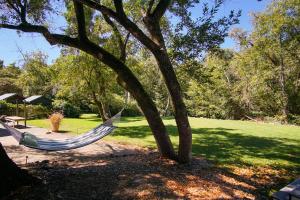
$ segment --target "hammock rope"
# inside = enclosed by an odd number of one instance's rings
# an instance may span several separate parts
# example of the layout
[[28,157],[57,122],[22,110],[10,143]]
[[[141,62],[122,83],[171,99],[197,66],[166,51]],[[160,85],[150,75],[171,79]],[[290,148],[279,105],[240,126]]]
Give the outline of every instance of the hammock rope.
[[113,123],[120,120],[122,112],[123,112],[124,108],[121,111],[106,121],[102,124],[87,132],[79,136],[63,140],[43,139],[29,133],[25,132],[21,132],[11,127],[5,123],[0,120],[0,122],[8,131],[20,144],[30,148],[49,151],[56,151],[69,150],[79,148],[93,143],[97,141],[110,134],[117,127],[113,125]]

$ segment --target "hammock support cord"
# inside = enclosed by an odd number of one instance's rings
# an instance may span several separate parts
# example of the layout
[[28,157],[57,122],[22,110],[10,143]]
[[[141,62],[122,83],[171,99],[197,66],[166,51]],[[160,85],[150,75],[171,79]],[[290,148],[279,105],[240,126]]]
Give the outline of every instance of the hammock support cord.
[[121,114],[124,109],[121,110],[121,111],[106,121],[102,124],[87,132],[79,136],[63,140],[42,139],[31,134],[26,132],[24,133],[21,132],[0,121],[0,122],[9,132],[19,143],[21,145],[28,146],[26,147],[37,149],[51,151],[56,151],[69,150],[82,147],[88,145],[97,141],[108,135],[116,128],[113,123],[120,120]]

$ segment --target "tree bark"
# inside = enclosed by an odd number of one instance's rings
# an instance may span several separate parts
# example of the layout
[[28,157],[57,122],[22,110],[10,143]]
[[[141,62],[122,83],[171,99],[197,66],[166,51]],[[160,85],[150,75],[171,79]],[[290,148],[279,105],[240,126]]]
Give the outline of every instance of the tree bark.
[[4,149],[1,143],[0,144],[0,198],[4,196],[9,194],[12,191],[23,185],[28,185],[33,183],[37,181],[38,179],[33,177],[27,173],[28,172],[20,168],[9,158]]
[[119,75],[118,80],[119,84],[131,94],[136,100],[145,116],[148,123],[151,129],[158,147],[158,149],[162,156],[170,159],[177,160],[177,157],[175,153],[171,142],[169,137],[167,133],[166,127],[165,127],[158,111],[154,103],[150,97],[145,91],[144,89],[138,81],[132,80],[125,80],[120,76]]
[[190,125],[188,119],[188,113],[181,94],[181,89],[175,73],[172,65],[167,54],[162,52],[155,55],[157,61],[162,73],[170,95],[171,97],[172,103],[175,113],[175,118],[179,135],[179,140],[178,159],[180,163],[185,163],[189,162],[191,158],[192,138],[192,134]]
[[191,129],[188,118],[188,113],[182,97],[180,85],[177,78],[168,54],[166,48],[163,36],[160,28],[159,21],[151,16],[146,16],[143,20],[146,27],[149,32],[154,43],[158,45],[159,48],[154,49],[150,49],[156,59],[158,65],[163,76],[171,98],[173,107],[175,112],[175,118],[179,135],[179,140],[178,159],[180,163],[186,163],[191,160],[192,138],[192,134]]

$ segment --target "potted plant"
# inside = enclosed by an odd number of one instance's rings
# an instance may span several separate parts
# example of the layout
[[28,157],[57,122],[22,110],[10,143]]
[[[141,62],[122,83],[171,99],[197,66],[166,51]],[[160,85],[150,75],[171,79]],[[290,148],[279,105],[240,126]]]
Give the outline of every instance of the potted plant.
[[57,112],[55,112],[49,116],[49,119],[51,123],[51,131],[53,132],[57,132],[59,131],[59,127],[61,122],[64,117],[61,113]]

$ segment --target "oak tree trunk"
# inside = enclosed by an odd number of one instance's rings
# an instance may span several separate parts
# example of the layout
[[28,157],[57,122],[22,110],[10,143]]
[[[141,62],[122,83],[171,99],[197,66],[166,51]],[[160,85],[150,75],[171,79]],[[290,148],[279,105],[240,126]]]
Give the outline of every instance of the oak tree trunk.
[[148,16],[143,19],[145,25],[147,29],[151,36],[151,39],[157,44],[159,48],[150,49],[156,59],[158,65],[163,76],[171,98],[173,107],[175,112],[175,118],[179,135],[179,140],[178,161],[181,163],[186,163],[191,160],[192,138],[192,134],[191,129],[188,118],[188,113],[182,97],[180,85],[177,78],[168,54],[166,48],[164,40],[159,23],[154,17]]
[[26,185],[32,184],[38,180],[30,175],[24,170],[20,168],[9,158],[4,149],[1,143],[0,144],[0,198],[4,196],[9,194],[12,191],[16,189],[21,186]]
[[181,90],[180,86],[173,68],[173,67],[166,52],[161,52],[155,55],[157,61],[162,73],[170,95],[175,114],[175,118],[179,135],[178,161],[181,163],[185,163],[189,162],[191,158],[192,138],[192,134],[191,129],[188,118],[188,113],[182,97]]

